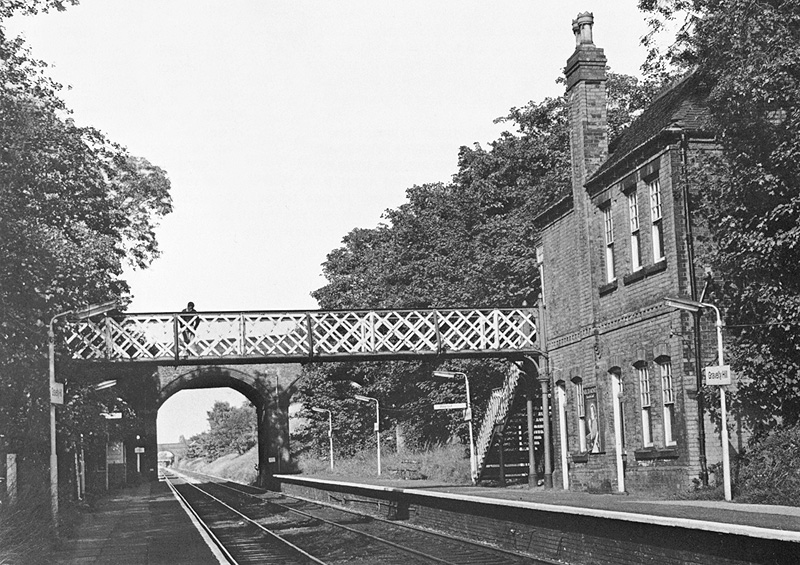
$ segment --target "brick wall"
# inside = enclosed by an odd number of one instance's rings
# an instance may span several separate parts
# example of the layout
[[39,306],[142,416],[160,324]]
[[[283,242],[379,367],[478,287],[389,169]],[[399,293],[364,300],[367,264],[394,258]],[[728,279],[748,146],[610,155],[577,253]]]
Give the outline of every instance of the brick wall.
[[284,479],[281,488],[282,492],[345,507],[367,514],[439,531],[533,557],[547,563],[637,565],[643,563],[724,565],[764,563],[777,564],[797,563],[800,558],[799,544],[711,531],[633,521],[495,504],[488,499],[482,503],[465,500],[435,498],[394,489],[386,491],[343,485],[309,485],[300,479]]

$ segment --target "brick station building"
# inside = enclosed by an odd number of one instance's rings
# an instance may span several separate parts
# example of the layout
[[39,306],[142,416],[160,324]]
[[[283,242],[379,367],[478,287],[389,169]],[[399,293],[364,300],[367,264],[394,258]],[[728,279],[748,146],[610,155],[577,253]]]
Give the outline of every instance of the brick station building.
[[554,484],[568,489],[647,492],[686,490],[703,475],[706,465],[720,461],[720,438],[697,402],[699,360],[694,351],[703,351],[702,364],[714,364],[715,343],[698,342],[692,314],[666,307],[664,297],[698,297],[703,287],[702,273],[697,277],[691,268],[693,251],[692,222],[688,196],[695,191],[685,167],[716,147],[702,129],[704,111],[696,77],[690,76],[660,95],[608,150],[607,128],[606,59],[602,50],[594,45],[592,35],[593,15],[584,12],[572,23],[577,47],[565,66],[572,159],[572,192],[538,217],[542,231],[537,253],[541,265],[548,360],[552,387],[552,432]]

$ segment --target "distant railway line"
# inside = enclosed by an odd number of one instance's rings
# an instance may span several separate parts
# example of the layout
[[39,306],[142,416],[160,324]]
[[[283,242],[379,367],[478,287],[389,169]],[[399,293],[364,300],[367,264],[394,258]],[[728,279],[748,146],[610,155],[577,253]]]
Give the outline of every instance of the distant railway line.
[[252,487],[205,475],[161,469],[162,477],[190,510],[228,561],[233,564],[263,563],[300,564],[432,564],[455,565],[548,564],[555,563],[492,547],[485,544],[361,514],[339,508]]

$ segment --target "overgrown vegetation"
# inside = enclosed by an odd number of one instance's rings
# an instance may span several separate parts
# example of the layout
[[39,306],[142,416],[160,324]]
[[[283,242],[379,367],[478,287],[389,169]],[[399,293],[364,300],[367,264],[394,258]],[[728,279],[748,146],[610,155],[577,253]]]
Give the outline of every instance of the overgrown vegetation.
[[745,453],[740,462],[735,486],[738,501],[752,503],[800,506],[800,423],[792,426],[780,427],[768,434]]
[[[113,299],[126,300],[129,286],[120,277],[124,263],[143,269],[159,254],[154,230],[160,218],[171,211],[170,185],[165,172],[141,158],[135,157],[94,128],[77,126],[59,95],[62,86],[47,78],[45,63],[32,59],[22,39],[6,37],[3,22],[13,14],[63,8],[69,2],[51,1],[3,2],[0,11],[0,430],[6,435],[7,449],[24,457],[38,457],[47,452],[47,426],[43,424],[48,413],[49,395],[43,375],[47,375],[47,327],[54,314]],[[92,382],[67,382],[67,402],[62,412],[67,422],[78,405],[94,407],[95,416],[109,408],[90,395]],[[59,433],[59,441],[71,441],[72,435]],[[79,433],[91,431],[85,424]]]
[[209,430],[193,436],[188,440],[189,446],[187,454],[188,459],[202,458],[208,461],[213,461],[230,454],[243,455],[257,445],[258,437],[255,406],[248,402],[239,407],[233,407],[227,402],[216,401],[213,406],[211,411],[207,412],[209,426]]
[[31,485],[20,490],[16,502],[4,501],[0,507],[0,564],[13,564],[24,563],[33,565],[48,563],[48,553],[51,548],[45,541],[51,539],[52,535],[50,520],[50,503],[49,492],[44,485]]
[[[12,562],[36,563],[36,546],[46,547],[49,530],[49,496],[44,497],[46,512],[40,512],[41,497],[33,493],[49,488],[46,473],[49,449],[48,418],[50,396],[46,378],[48,353],[47,328],[54,315],[114,299],[124,305],[130,288],[120,276],[124,264],[145,269],[159,253],[154,231],[161,217],[171,212],[170,183],[163,169],[135,156],[93,127],[76,125],[60,95],[61,87],[47,76],[47,65],[32,58],[23,39],[6,37],[5,20],[15,15],[62,9],[78,0],[18,0],[0,2],[0,428],[3,453],[17,453],[20,502],[0,509],[0,551],[20,552],[14,548],[33,544],[23,558],[10,558]],[[57,350],[59,380],[66,388],[65,403],[59,410],[58,450],[62,457],[74,455],[80,441],[90,444],[105,436],[106,425],[101,412],[125,412],[129,417],[134,411],[116,394],[94,390],[94,385],[107,377],[96,371],[73,372]],[[69,513],[69,495],[62,500],[61,515]],[[64,487],[62,495],[75,490]]]
[[649,67],[654,74],[697,69],[708,90],[709,128],[723,149],[719,158],[706,167],[702,176],[702,200],[695,203],[700,214],[708,219],[713,243],[698,259],[713,269],[714,283],[709,299],[724,310],[727,330],[726,340],[733,369],[743,377],[732,403],[755,432],[757,440],[778,425],[790,425],[800,420],[800,207],[800,45],[796,38],[800,21],[800,3],[796,0],[640,0],[639,5],[652,16],[653,39],[669,24],[679,26],[677,40],[665,51],[657,49],[658,42],[653,41]]

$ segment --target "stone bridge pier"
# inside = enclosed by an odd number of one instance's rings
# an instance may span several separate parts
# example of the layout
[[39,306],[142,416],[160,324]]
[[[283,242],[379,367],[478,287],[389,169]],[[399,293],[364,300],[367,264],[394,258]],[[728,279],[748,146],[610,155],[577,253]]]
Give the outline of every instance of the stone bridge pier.
[[214,388],[231,388],[246,397],[256,408],[258,424],[258,485],[269,488],[273,474],[291,471],[293,463],[290,458],[288,416],[290,403],[301,373],[300,365],[284,364],[266,364],[262,365],[230,365],[162,367],[157,368],[157,400],[155,410],[145,416],[145,429],[152,429],[152,433],[146,433],[146,437],[153,439],[153,445],[145,452],[155,454],[155,429],[157,410],[173,395],[183,390]]

